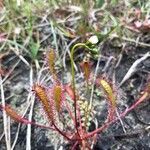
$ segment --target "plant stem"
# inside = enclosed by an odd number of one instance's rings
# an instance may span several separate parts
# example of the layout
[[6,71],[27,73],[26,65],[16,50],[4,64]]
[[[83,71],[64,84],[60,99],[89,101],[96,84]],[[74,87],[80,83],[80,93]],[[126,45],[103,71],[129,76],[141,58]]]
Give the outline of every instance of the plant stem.
[[53,123],[53,125],[56,130],[57,131],[64,137],[69,141],[72,140],[66,135],[67,134],[62,131]]
[[150,93],[146,92],[132,105],[130,106],[132,107],[127,108],[127,109],[119,115],[121,116],[114,119],[109,122],[106,123],[101,127],[91,132],[84,136],[86,137],[83,137],[83,140],[88,138],[94,136],[94,134],[97,134],[103,131],[105,130],[103,129],[105,129],[110,125],[115,122],[119,120],[119,118],[121,118],[125,117],[127,113],[128,113],[134,109],[142,102],[150,95],[148,94]]
[[71,62],[71,71],[72,79],[72,83],[74,94],[74,106],[75,120],[75,127],[79,136],[80,136],[78,131],[77,122],[77,107],[76,92],[75,81],[75,77],[74,62],[74,52],[77,47],[81,47],[81,46],[86,48],[90,50],[90,48],[84,43],[78,43],[74,45],[71,50],[71,58],[70,56]]

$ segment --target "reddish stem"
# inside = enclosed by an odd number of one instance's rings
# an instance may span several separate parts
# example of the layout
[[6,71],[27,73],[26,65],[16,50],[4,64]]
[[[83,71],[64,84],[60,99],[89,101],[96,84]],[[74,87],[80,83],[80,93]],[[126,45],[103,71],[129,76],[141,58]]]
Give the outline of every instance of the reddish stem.
[[78,141],[76,142],[75,143],[71,149],[71,150],[75,150],[77,145],[78,145]]
[[[135,102],[132,106],[128,108],[123,112],[120,114],[120,118],[121,118],[125,117],[127,113],[128,113],[134,109],[136,108],[134,107],[136,107],[148,97],[149,95],[146,91],[141,97],[140,99]],[[86,135],[85,136],[83,139],[83,140],[93,136],[95,136],[93,135],[101,132],[105,129],[110,125],[115,122],[119,120],[119,118],[114,118],[116,119],[109,121],[111,122],[106,123],[101,127],[97,129],[92,132],[91,132]]]
[[64,137],[69,141],[72,139],[67,136],[67,133],[65,133],[58,128],[54,123],[53,121],[53,125],[56,130],[57,131]]
[[74,93],[74,109],[75,113],[74,111],[75,115],[75,127],[77,131],[78,136],[80,137],[80,134],[79,134],[77,120],[78,120],[77,117],[77,102],[75,90],[75,87],[73,87]]
[[66,104],[65,102],[67,110],[70,116],[74,123],[75,125],[75,119],[71,111],[71,109],[68,103],[67,102],[66,100]]

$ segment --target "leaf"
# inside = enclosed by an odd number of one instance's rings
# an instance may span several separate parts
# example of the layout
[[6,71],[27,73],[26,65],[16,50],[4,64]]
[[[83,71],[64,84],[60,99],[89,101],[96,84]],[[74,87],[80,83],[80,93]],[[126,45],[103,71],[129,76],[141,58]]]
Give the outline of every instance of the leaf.
[[4,108],[1,104],[0,107],[0,108],[5,110],[6,113],[9,117],[18,122],[26,124],[32,124],[32,122],[31,122],[27,119],[18,114],[17,112],[8,105],[7,104]]
[[109,102],[109,106],[107,118],[108,122],[112,120],[113,120],[116,108],[116,97],[111,86],[110,85],[106,80],[102,79],[100,80],[100,84],[105,92],[106,95]]
[[91,71],[90,67],[91,69],[91,65],[89,61],[84,61],[81,63],[81,67],[84,74],[85,79],[88,85],[88,83],[90,76]]
[[106,95],[111,103],[112,106],[115,107],[116,107],[116,98],[114,94],[113,90],[110,85],[106,80],[102,79],[100,80],[100,84],[104,90],[106,94]]
[[71,86],[70,85],[66,85],[64,86],[65,90],[71,99],[74,100],[75,99],[75,95],[73,90]]
[[49,70],[52,75],[56,75],[55,66],[55,56],[56,58],[55,51],[52,49],[51,48],[48,54],[48,60]]
[[55,86],[54,84],[53,91],[53,96],[55,104],[55,105],[57,112],[60,112],[60,110],[62,102],[62,89],[61,85],[56,84]]
[[53,123],[55,119],[53,111],[53,104],[49,98],[47,94],[47,92],[45,88],[37,84],[36,83],[33,87],[33,91],[34,90],[36,94],[39,99],[39,100],[42,104],[44,110],[50,122]]
[[26,124],[26,125],[30,124],[38,127],[43,128],[55,130],[54,128],[47,126],[38,124],[34,122],[30,121],[24,117],[23,117],[16,112],[10,105],[5,105],[5,106],[4,108],[1,104],[0,107],[0,109],[5,110],[6,114],[12,119],[20,123]]

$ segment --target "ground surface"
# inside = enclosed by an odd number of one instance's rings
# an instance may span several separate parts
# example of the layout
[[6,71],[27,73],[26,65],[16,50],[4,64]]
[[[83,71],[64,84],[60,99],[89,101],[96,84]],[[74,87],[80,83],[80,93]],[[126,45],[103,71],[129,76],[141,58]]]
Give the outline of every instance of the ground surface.
[[[150,52],[150,15],[148,11],[150,7],[150,3],[145,2],[138,4],[139,1],[131,2],[127,4],[123,1],[112,6],[106,3],[106,8],[98,7],[98,10],[88,4],[83,12],[81,4],[77,3],[76,7],[72,8],[73,5],[65,3],[61,7],[53,4],[51,10],[46,3],[50,5],[46,0],[44,5],[41,0],[33,5],[24,3],[20,8],[21,12],[19,14],[19,8],[15,8],[16,3],[12,4],[7,2],[2,5],[1,12],[3,18],[0,19],[1,32],[0,37],[0,47],[1,87],[1,100],[4,93],[5,103],[10,104],[17,112],[43,124],[49,124],[43,117],[42,109],[35,97],[32,91],[32,84],[36,82],[43,84],[47,84],[51,82],[51,77],[44,69],[43,65],[46,61],[45,54],[50,48],[54,48],[57,54],[56,67],[59,75],[63,82],[67,82],[71,80],[70,73],[70,61],[69,52],[71,48],[75,43],[87,41],[90,36],[98,33],[99,38],[100,42],[97,46],[100,51],[98,57],[90,58],[93,65],[92,70],[94,70],[100,56],[98,72],[98,76],[104,76],[114,83],[118,93],[118,110],[120,112],[132,104],[139,96],[150,78],[150,57],[139,63],[134,72],[131,73],[129,78],[119,87],[119,85],[128,71],[134,63],[148,52]],[[148,99],[123,119],[123,127],[119,121],[112,125],[98,137],[94,150],[146,150],[150,149],[150,100]],[[53,132],[47,130],[20,124],[8,118],[7,123],[10,126],[11,144],[17,139],[14,145],[14,150],[24,150],[28,147],[34,150],[47,150],[63,148],[68,149],[67,143],[60,136]],[[101,101],[97,91],[94,92],[95,99],[93,108],[96,112],[96,120],[99,126],[102,124],[106,115],[106,103]],[[3,115],[1,110],[0,115],[0,150],[7,150],[6,145],[3,127]],[[79,64],[84,56],[82,49],[75,53],[75,63],[80,68]],[[77,84],[82,84],[80,80],[81,76],[81,72],[78,68],[77,75]],[[104,34],[109,32],[112,28],[116,28],[105,37],[99,34]],[[94,121],[91,126],[92,131],[96,125]],[[31,138],[29,143],[26,138]],[[124,126],[126,133],[122,130]],[[25,9],[21,8],[25,5]],[[147,23],[143,24],[147,19]],[[81,91],[85,89],[80,88]]]

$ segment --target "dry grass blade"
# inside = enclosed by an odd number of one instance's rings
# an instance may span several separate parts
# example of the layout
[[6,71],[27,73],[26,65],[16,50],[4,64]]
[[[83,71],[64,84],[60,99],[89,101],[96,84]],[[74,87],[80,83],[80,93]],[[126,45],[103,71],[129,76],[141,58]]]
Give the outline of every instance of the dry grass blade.
[[137,43],[135,44],[143,47],[150,47],[150,44],[145,43],[141,42],[137,42],[136,40],[125,37],[122,37],[122,41],[123,40],[128,42]]
[[[3,110],[3,120],[4,130],[5,138],[6,146],[7,150],[10,150],[11,149],[11,145],[10,130],[10,121],[8,124],[8,120],[5,110]],[[2,107],[5,107],[5,98],[4,93],[3,84],[0,85],[1,91],[1,95],[2,103]],[[0,81],[2,84],[2,78],[0,74]]]
[[[26,150],[31,150],[31,124],[28,124],[27,128],[26,143]],[[30,112],[29,113],[28,119],[31,123],[32,122],[32,118],[33,110],[34,105],[35,97],[32,96],[32,98],[30,94],[29,93],[28,98],[29,99],[31,100]],[[30,86],[33,85],[33,70],[31,65],[30,72],[30,76],[29,74],[30,78],[29,76],[30,82]]]
[[119,85],[119,87],[123,85],[136,71],[138,65],[149,57],[150,57],[150,52],[147,52],[144,56],[136,60],[132,65],[122,80]]

